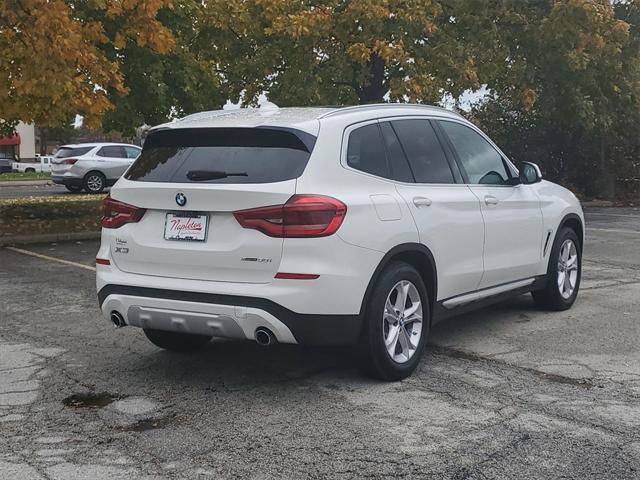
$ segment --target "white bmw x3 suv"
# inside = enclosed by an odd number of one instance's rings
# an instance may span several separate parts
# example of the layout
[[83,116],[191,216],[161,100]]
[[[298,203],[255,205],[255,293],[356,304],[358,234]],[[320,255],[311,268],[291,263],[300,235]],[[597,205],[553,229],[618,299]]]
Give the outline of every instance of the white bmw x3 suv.
[[581,204],[569,190],[544,180],[534,163],[517,169],[487,136],[459,115],[436,107],[389,104],[339,108],[274,108],[199,113],[152,129],[140,156],[113,188],[105,203],[101,246],[97,258],[97,290],[102,313],[117,326],[139,326],[156,346],[181,352],[203,346],[212,336],[254,340],[264,345],[276,342],[335,345],[360,344],[364,366],[379,379],[396,380],[408,376],[419,363],[431,327],[444,318],[530,291],[539,307],[561,311],[573,305],[580,285],[584,222]]

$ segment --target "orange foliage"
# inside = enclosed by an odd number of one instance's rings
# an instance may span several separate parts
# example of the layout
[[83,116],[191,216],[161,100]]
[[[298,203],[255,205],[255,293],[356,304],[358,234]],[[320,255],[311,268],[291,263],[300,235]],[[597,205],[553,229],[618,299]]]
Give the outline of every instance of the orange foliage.
[[[159,53],[167,53],[173,46],[172,34],[155,18],[161,8],[172,6],[170,0],[94,0],[79,2],[60,0],[0,0],[0,118],[9,123],[19,120],[34,122],[40,126],[58,126],[68,123],[77,113],[84,116],[86,126],[95,127],[99,125],[102,115],[113,106],[108,93],[125,94],[117,50],[123,48],[127,42],[135,42],[138,46],[150,48]],[[109,35],[102,22],[107,20],[119,27]],[[109,46],[117,53],[109,58],[106,51]]]

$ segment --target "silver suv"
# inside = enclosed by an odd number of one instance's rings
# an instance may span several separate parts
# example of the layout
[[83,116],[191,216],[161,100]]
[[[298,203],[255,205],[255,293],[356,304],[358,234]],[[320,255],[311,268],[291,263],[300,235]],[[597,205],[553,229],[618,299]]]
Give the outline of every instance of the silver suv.
[[85,144],[63,145],[53,157],[51,174],[53,182],[64,185],[70,192],[79,192],[83,190],[89,193],[101,193],[105,188],[113,185],[141,153],[141,148],[135,145],[112,143],[91,143]]

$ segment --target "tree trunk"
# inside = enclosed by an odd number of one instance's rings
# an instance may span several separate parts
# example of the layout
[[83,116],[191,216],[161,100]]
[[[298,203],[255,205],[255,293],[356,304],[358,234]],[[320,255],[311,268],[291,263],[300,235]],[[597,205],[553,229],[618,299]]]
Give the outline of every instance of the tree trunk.
[[603,135],[600,140],[599,165],[597,174],[596,185],[598,196],[605,199],[615,199],[616,174],[611,172],[610,163],[607,157],[607,145],[605,136]]
[[370,74],[368,83],[360,86],[357,90],[360,104],[375,103],[380,103],[384,102],[384,97],[388,90],[385,80],[385,64],[384,60],[374,53],[370,58],[369,66]]
[[46,128],[41,128],[37,130],[39,130],[40,144],[40,152],[38,152],[42,155],[46,155],[47,153],[46,148],[47,150],[48,136],[48,129]]

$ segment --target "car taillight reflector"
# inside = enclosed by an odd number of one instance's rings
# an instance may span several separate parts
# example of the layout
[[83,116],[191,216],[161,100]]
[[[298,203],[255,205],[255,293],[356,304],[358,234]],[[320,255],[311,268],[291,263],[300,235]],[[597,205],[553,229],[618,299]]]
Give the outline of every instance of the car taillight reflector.
[[102,228],[118,228],[128,223],[135,223],[141,220],[147,210],[140,208],[112,199],[109,195],[103,200],[103,216],[101,222]]
[[96,264],[99,265],[110,265],[110,261],[109,259],[97,258],[96,259]]
[[316,274],[289,273],[282,272],[278,272],[275,276],[276,279],[280,279],[301,280],[313,280],[319,278],[320,275]]
[[68,165],[73,165],[79,160],[71,158],[67,158],[65,159],[58,163]]
[[294,195],[283,205],[262,207],[238,211],[234,212],[234,216],[243,228],[255,229],[271,237],[298,238],[322,237],[334,234],[341,225],[346,214],[347,207],[343,202],[331,197],[319,195]]

